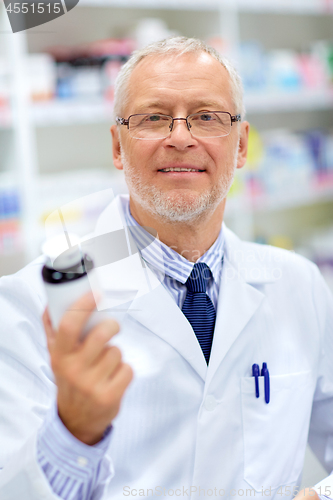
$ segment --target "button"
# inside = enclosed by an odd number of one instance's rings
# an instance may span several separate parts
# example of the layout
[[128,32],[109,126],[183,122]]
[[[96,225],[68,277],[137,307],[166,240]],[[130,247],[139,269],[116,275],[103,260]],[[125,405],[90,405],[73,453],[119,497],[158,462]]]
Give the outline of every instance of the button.
[[213,411],[216,407],[217,403],[215,397],[211,395],[208,395],[205,400],[205,401],[204,405],[207,411]]
[[85,457],[81,456],[80,455],[77,459],[78,466],[79,465],[83,467],[85,467],[88,463],[88,459]]

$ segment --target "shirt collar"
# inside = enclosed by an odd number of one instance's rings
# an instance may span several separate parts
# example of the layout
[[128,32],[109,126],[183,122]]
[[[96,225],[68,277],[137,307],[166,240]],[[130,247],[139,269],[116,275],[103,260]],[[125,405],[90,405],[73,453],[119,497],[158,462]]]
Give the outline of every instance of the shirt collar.
[[[130,211],[129,200],[126,199],[123,206],[126,225],[128,226],[132,236],[141,253],[143,259],[159,273],[163,273],[176,280],[184,284],[187,280],[194,266],[194,264],[153,236],[147,231],[135,220]],[[214,281],[218,284],[220,279],[220,274],[224,250],[224,238],[222,226],[220,232],[213,244],[196,262],[205,262],[211,270]]]

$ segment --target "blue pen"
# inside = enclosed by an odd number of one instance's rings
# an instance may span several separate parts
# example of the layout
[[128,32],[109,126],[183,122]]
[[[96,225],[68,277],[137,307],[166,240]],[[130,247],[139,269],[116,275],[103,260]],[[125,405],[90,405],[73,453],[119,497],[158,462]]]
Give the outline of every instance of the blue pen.
[[259,365],[257,364],[253,364],[252,367],[252,374],[254,378],[255,376],[255,385],[256,397],[259,398],[259,378],[260,372]]
[[262,376],[264,376],[264,381],[265,397],[265,401],[267,405],[270,401],[270,385],[269,372],[267,368],[267,364],[265,361],[262,366],[261,375]]

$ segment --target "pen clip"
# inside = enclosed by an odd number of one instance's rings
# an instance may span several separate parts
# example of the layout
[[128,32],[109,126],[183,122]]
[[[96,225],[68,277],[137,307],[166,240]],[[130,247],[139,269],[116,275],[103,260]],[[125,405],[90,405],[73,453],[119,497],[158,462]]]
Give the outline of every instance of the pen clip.
[[261,376],[264,376],[264,383],[265,397],[265,401],[267,405],[270,401],[270,382],[269,373],[266,362],[263,362],[262,368],[261,371]]
[[256,398],[259,398],[259,380],[260,372],[259,365],[257,364],[253,364],[252,367],[252,374],[255,379],[255,388]]

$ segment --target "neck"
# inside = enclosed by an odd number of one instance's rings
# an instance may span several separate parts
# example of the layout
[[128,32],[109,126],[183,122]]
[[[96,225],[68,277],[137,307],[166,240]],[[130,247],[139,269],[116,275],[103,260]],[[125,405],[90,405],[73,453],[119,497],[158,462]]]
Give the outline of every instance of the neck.
[[193,221],[179,222],[169,221],[156,215],[147,212],[130,197],[130,207],[131,213],[135,220],[142,226],[153,229],[157,232],[159,240],[171,248],[191,262],[195,262],[211,247],[218,237],[223,219],[226,200],[225,198],[214,211],[203,214]]

